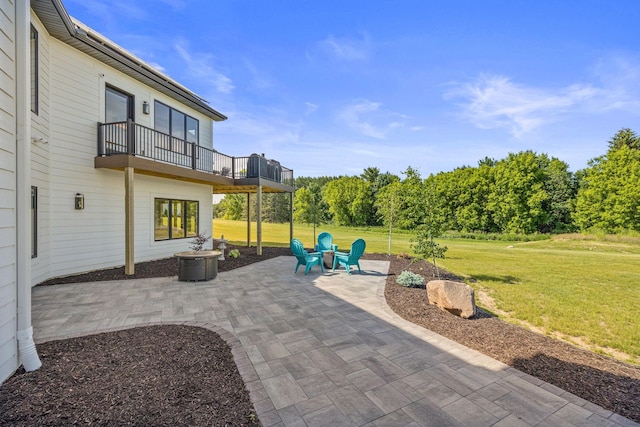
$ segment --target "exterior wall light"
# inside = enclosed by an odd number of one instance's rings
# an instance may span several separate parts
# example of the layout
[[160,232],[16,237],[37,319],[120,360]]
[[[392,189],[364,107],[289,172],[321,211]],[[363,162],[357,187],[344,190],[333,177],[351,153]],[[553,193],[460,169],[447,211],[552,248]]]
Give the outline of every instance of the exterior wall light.
[[75,209],[78,210],[83,210],[84,208],[84,195],[79,193],[76,193],[75,198]]
[[150,104],[145,100],[142,105],[142,110],[143,114],[147,115],[150,114]]

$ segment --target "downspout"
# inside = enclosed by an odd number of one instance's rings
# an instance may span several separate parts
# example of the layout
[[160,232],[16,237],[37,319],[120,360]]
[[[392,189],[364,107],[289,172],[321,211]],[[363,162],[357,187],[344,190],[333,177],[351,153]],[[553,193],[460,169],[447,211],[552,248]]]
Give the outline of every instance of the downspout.
[[26,371],[30,372],[40,368],[42,364],[37,353],[33,337],[33,328],[31,322],[31,226],[30,222],[31,184],[30,176],[31,172],[31,127],[30,86],[30,1],[16,1],[16,8],[16,124],[16,222],[17,226],[16,241],[17,319],[17,335],[19,358]]

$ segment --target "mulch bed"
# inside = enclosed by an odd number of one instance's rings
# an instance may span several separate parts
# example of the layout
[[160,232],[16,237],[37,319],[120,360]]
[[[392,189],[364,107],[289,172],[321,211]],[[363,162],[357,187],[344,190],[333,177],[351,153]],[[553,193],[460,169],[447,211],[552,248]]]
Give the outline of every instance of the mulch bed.
[[[154,261],[144,262],[135,264],[135,274],[126,276],[124,266],[116,268],[92,271],[87,273],[78,274],[51,279],[41,283],[37,286],[72,283],[117,280],[177,276],[178,272],[178,260],[174,257]],[[257,256],[255,247],[237,246],[227,244],[225,252],[225,260],[218,263],[218,272],[228,271],[257,262],[282,255],[292,256],[289,248],[277,247],[263,247],[263,253],[261,257]],[[240,257],[234,259],[228,256],[228,252],[233,249],[237,249],[240,253]],[[217,240],[214,246],[217,247]]]
[[0,389],[0,425],[49,426],[75,425],[190,426],[259,426],[260,424],[228,345],[217,333],[203,328],[178,325],[163,325],[131,329],[39,344],[37,349],[43,365],[39,370],[29,373],[20,372],[9,379]]
[[[225,342],[214,332],[194,327],[163,325],[38,344],[38,350],[44,366],[31,374],[20,370],[0,387],[0,425],[61,425],[90,423],[108,425],[259,425],[251,402]],[[406,288],[396,284],[395,278],[404,268],[422,275],[429,281],[433,276],[433,265],[423,261],[413,263],[407,268],[410,260],[379,254],[365,254],[362,258],[390,261],[390,268],[385,291],[387,301],[391,308],[402,317],[621,415],[640,422],[640,366],[627,364],[505,322],[481,309],[474,319],[465,320],[429,305],[424,288]],[[241,257],[219,262],[219,271],[226,271],[279,255],[291,255],[289,248],[264,247],[262,257],[255,255],[255,248],[228,246],[240,250]],[[135,278],[177,276],[177,261],[172,258],[137,264]],[[124,274],[124,267],[49,280],[40,285],[133,278]],[[440,270],[441,278],[458,279],[449,273]]]

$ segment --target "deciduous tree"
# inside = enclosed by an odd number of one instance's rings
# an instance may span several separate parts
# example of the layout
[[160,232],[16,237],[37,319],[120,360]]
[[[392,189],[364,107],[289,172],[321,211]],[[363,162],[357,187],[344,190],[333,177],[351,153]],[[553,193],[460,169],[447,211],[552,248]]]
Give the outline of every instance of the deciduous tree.
[[242,194],[227,194],[220,202],[218,205],[218,215],[224,219],[233,220],[241,220],[246,219],[246,195]]
[[357,226],[361,226],[368,225],[367,221],[373,209],[373,200],[371,200],[369,189],[370,184],[359,177],[354,176],[352,177],[342,177],[326,184],[323,195],[333,216],[334,221],[340,225]]
[[503,233],[513,233],[528,234],[538,231],[538,225],[547,222],[547,213],[544,208],[544,204],[547,203],[549,197],[544,187],[545,169],[549,163],[549,159],[545,154],[539,155],[531,151],[526,151],[515,154],[511,153],[506,159],[499,161],[495,167],[495,186],[488,198],[487,208],[493,212],[495,222]]
[[580,229],[587,230],[594,228],[613,233],[628,230],[640,231],[640,150],[632,148],[625,144],[615,149],[610,149],[606,155],[593,159],[583,173],[577,197],[574,219]]
[[399,210],[401,195],[401,185],[399,181],[396,181],[383,187],[379,192],[375,201],[375,206],[377,210],[377,215],[382,219],[383,225],[389,228],[388,237],[388,254],[391,254],[392,230],[399,223]]
[[294,201],[294,220],[300,223],[313,224],[314,243],[316,240],[316,227],[326,221],[326,218],[323,213],[327,209],[323,207],[322,189],[317,183],[313,182],[305,188],[301,188],[296,191]]

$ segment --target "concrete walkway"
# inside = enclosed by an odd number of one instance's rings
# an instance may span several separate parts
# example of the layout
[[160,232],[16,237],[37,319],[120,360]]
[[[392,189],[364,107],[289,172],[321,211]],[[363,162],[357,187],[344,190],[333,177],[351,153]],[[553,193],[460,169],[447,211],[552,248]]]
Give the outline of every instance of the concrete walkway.
[[37,287],[33,289],[33,321],[36,342],[157,323],[184,323],[207,327],[219,332],[229,343],[263,426],[630,426],[638,424],[427,330],[401,319],[388,308],[383,296],[388,262],[362,260],[363,274],[347,275],[344,270],[322,274],[315,266],[307,276],[293,273],[294,257],[279,257],[221,274],[215,280],[205,283],[178,282],[175,277]]

